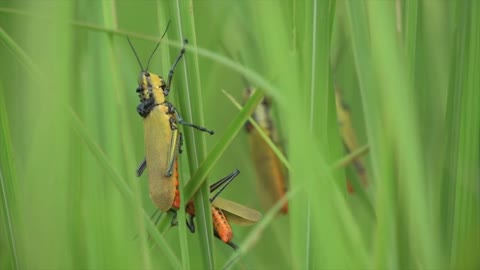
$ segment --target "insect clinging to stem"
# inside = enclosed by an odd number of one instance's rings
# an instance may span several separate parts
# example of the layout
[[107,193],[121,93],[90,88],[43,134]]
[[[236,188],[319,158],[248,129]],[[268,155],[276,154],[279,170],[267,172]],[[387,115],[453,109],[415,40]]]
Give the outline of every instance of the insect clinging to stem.
[[[346,153],[350,153],[358,148],[357,138],[354,131],[349,108],[345,103],[343,99],[340,91],[338,87],[335,89],[336,105],[336,110],[338,123],[340,130],[340,132]],[[368,181],[366,173],[365,165],[360,157],[354,159],[353,162],[354,167],[364,186],[368,186]],[[347,180],[347,188],[350,194],[354,192],[353,186],[350,181],[351,180]]]
[[[181,150],[182,140],[182,136],[178,129],[178,124],[191,127],[210,134],[215,133],[201,126],[184,121],[175,106],[166,100],[171,88],[175,68],[185,54],[185,47],[183,46],[179,54],[171,67],[166,81],[160,76],[148,71],[151,59],[159,46],[160,42],[157,43],[148,60],[146,68],[143,68],[142,64],[128,36],[127,39],[133,51],[141,69],[138,78],[138,86],[136,90],[140,98],[140,103],[137,107],[137,111],[142,118],[144,123],[145,159],[141,164],[137,171],[143,171],[148,161],[148,172],[150,195],[153,202],[161,211],[168,211],[172,206],[176,190],[177,156]],[[162,40],[168,29],[169,24],[168,24],[161,38]],[[183,45],[189,43],[185,38]]]
[[[286,184],[286,175],[285,170],[278,157],[272,149],[250,122],[247,122],[245,126],[248,133],[253,161],[256,171],[258,180],[257,185],[262,193],[261,197],[264,204],[269,208],[277,201],[281,199],[285,194],[287,189]],[[252,117],[267,136],[280,148],[275,128],[270,113],[271,105],[271,101],[268,97],[264,97],[263,101],[258,105],[252,115]],[[284,214],[288,213],[288,202],[286,202],[279,211]],[[247,99],[253,92],[252,88],[246,88],[244,95]]]

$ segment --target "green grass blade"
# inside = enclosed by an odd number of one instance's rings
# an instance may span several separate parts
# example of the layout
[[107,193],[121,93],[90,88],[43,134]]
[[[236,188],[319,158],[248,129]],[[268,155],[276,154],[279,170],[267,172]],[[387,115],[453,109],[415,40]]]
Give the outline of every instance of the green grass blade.
[[31,59],[19,45],[6,33],[4,29],[0,27],[0,38],[4,43],[13,53],[17,58],[19,61],[25,68],[28,71],[37,79],[43,78],[41,70],[40,72],[40,70],[34,63]]
[[408,194],[408,200],[403,200],[404,204],[400,204],[406,211],[406,219],[410,221],[406,223],[406,229],[415,235],[415,240],[412,244],[412,251],[419,256],[419,260],[427,267],[437,267],[445,264],[438,260],[442,251],[439,242],[439,231],[435,229],[434,222],[428,215],[436,204],[430,206],[425,196],[427,189],[426,177],[424,169],[424,161],[418,129],[419,123],[415,107],[405,110],[410,105],[416,94],[411,81],[409,80],[406,62],[391,29],[394,29],[394,16],[390,3],[376,4],[372,3],[366,6],[369,13],[371,41],[374,61],[377,70],[382,70],[379,82],[381,89],[387,89],[391,91],[385,91],[383,97],[384,102],[389,108],[389,114],[388,118],[392,124],[392,139],[398,149],[396,154],[398,167],[406,169],[401,174],[403,180],[398,187],[405,191],[400,196]]
[[[389,167],[384,162],[389,155],[388,148],[381,147],[386,144],[385,139],[378,131],[382,130],[380,117],[382,114],[379,107],[375,105],[381,102],[375,94],[377,85],[373,75],[374,75],[371,51],[368,45],[370,43],[367,23],[368,19],[364,10],[365,8],[361,2],[355,1],[348,1],[346,4],[347,18],[350,30],[353,52],[353,56],[361,92],[364,110],[366,115],[366,129],[369,141],[374,142],[371,146],[370,156],[372,160],[372,174],[375,179],[389,179],[388,171],[383,170]],[[393,188],[390,182],[381,182],[378,186],[384,196],[379,196],[378,201],[382,202],[379,208],[377,209],[378,227],[376,234],[376,249],[375,259],[369,267],[386,268],[391,264],[388,262],[398,262],[397,253],[387,254],[384,247],[390,244],[397,245],[397,240],[394,236],[392,227],[394,226],[396,213],[391,213],[396,210],[390,195]]]
[[162,235],[159,234],[150,220],[150,216],[141,208],[133,193],[121,175],[113,167],[105,154],[86,131],[84,126],[74,111],[70,108],[71,120],[71,125],[86,145],[93,155],[103,167],[110,176],[109,178],[122,194],[130,203],[138,208],[142,212],[147,230],[156,242],[168,259],[172,267],[178,268],[182,267],[180,262]]
[[480,147],[480,91],[479,93],[480,81],[478,75],[480,71],[480,31],[478,15],[480,10],[480,5],[476,2],[466,2],[458,4],[459,12],[459,24],[457,50],[456,72],[451,80],[455,82],[450,90],[451,110],[451,133],[450,142],[453,155],[450,159],[448,165],[452,167],[452,176],[451,180],[455,183],[452,231],[451,258],[450,265],[452,269],[475,269],[480,267],[480,263],[476,252],[480,247],[480,197],[478,193],[480,189],[479,179],[480,171],[478,165],[480,161],[479,151]]
[[[164,32],[168,23],[172,23],[171,28],[167,33],[164,39],[169,41],[170,39],[177,40],[178,35],[174,34],[179,30],[176,20],[171,21],[170,14],[171,7],[175,5],[174,2],[167,3],[165,2],[157,1],[156,5],[157,9],[158,31],[159,37]],[[177,211],[178,232],[182,265],[183,269],[190,269],[191,265],[188,239],[187,237],[188,229],[185,222],[182,222],[188,217],[184,211]],[[189,201],[185,201],[183,187],[190,174],[189,168],[182,164],[190,164],[190,153],[187,148],[187,156],[184,155],[178,159],[180,163],[179,191],[181,195],[180,205],[180,209],[185,209],[185,205]],[[162,64],[162,69],[165,75],[162,77],[167,78],[167,73],[179,52],[178,48],[171,48],[169,50],[165,49],[161,50],[161,56],[159,60]],[[180,100],[183,89],[183,82],[179,83],[179,77],[184,78],[178,74],[182,74],[181,68],[177,68],[174,78],[173,90],[174,94],[169,98],[177,97],[176,100]],[[183,110],[180,111],[183,117]],[[183,107],[177,107],[177,109],[181,109]],[[185,131],[188,128],[184,128]],[[163,228],[166,229],[165,225]]]
[[[181,81],[179,82],[177,77],[177,88],[179,100],[179,108],[183,118],[188,122],[197,124],[201,126],[205,126],[203,111],[203,107],[202,86],[199,67],[198,55],[190,52],[187,47],[184,65],[177,70],[177,76],[180,75]],[[215,269],[215,261],[213,249],[213,235],[212,237],[213,226],[211,220],[208,183],[205,182],[199,190],[194,199],[196,211],[196,219],[197,223],[196,230],[200,239],[202,250],[204,267],[207,269]],[[172,9],[172,13],[176,15],[176,24],[175,39],[181,41],[187,39],[189,44],[193,47],[196,47],[197,43],[195,20],[195,14],[192,1],[176,1]],[[190,174],[194,172],[205,158],[206,152],[206,146],[205,133],[189,128],[184,128],[184,139],[188,155]]]
[[[241,244],[239,250],[230,257],[221,269],[229,269],[234,266],[235,263],[239,261],[240,258],[246,255],[261,238],[264,230],[272,223],[277,216],[279,211],[285,202],[293,200],[298,194],[301,189],[300,187],[293,190],[291,190],[286,193],[284,197],[277,201],[274,205],[263,217],[255,227],[255,228],[251,230],[249,234]],[[352,160],[365,153],[368,149],[368,145],[356,149],[358,150],[351,153],[347,156],[336,162],[332,165],[332,169],[339,169],[342,167],[347,165]],[[365,253],[361,255],[365,261],[367,256]],[[354,241],[363,242],[359,238]],[[363,244],[359,245],[363,247]]]
[[405,49],[407,60],[409,64],[409,76],[413,82],[415,78],[416,49],[417,39],[418,17],[418,5],[419,5],[417,0],[406,0],[405,3]]
[[369,145],[365,145],[363,146],[358,148],[353,151],[334,164],[333,168],[337,169],[345,167],[352,163],[354,160],[368,153],[369,149]]
[[235,265],[235,263],[239,261],[241,257],[245,256],[253,247],[257,242],[261,240],[261,236],[264,230],[273,222],[279,211],[286,202],[294,198],[298,193],[299,189],[295,189],[287,192],[282,198],[278,200],[268,212],[263,217],[249,234],[240,245],[238,250],[229,258],[222,268],[223,269],[229,269]]
[[244,124],[255,108],[259,104],[263,97],[262,91],[259,88],[248,100],[243,108],[230,123],[230,124],[226,129],[223,135],[208,154],[206,158],[198,168],[185,188],[185,192],[186,198],[190,198],[199,188],[223,153],[234,138],[242,128]]
[[2,243],[2,250],[6,250],[9,256],[3,255],[2,257],[5,261],[1,263],[5,267],[7,267],[7,262],[10,269],[20,269],[20,265],[21,265],[19,253],[18,229],[21,221],[18,219],[19,209],[17,204],[18,196],[18,188],[16,184],[18,180],[14,163],[14,159],[10,129],[4,96],[4,90],[2,85],[0,82],[0,149],[4,149],[0,153],[0,191],[2,195],[1,205],[3,237],[1,238],[6,238],[6,244]]
[[[435,268],[480,269],[480,238],[479,162],[480,156],[480,56],[480,5],[473,1],[425,1],[411,0],[367,1],[305,0],[267,1],[246,0],[229,3],[214,1],[101,1],[86,3],[67,0],[52,5],[30,1],[0,1],[0,95],[0,243],[0,268],[41,268],[84,269],[150,268],[313,269],[422,269]],[[168,98],[187,121],[213,129],[217,134],[212,136],[181,126],[185,136],[184,154],[179,156],[181,208],[195,195],[198,204],[197,234],[188,233],[184,211],[178,211],[178,226],[171,228],[172,213],[164,214],[155,229],[147,214],[155,209],[148,195],[147,172],[138,180],[134,175],[135,167],[144,156],[142,120],[135,111],[138,101],[135,91],[139,67],[125,37],[130,36],[142,62],[146,60],[170,20],[170,28],[150,64],[150,71],[165,78],[186,37],[190,40],[185,56],[176,67],[172,91]],[[220,89],[228,89],[230,97],[239,100],[245,87],[257,87],[272,99],[272,113],[283,155],[278,155],[288,167],[288,215],[276,215],[282,200],[253,227],[232,226],[238,253],[212,236],[207,184],[217,179],[205,179],[237,168],[243,173],[221,196],[255,209],[261,207],[263,192],[253,164],[247,132],[239,132],[261,98],[260,93],[239,111],[226,100]],[[341,90],[359,145],[369,144],[345,155],[336,118],[334,88]],[[346,165],[369,149],[369,154],[362,159],[369,185],[362,185],[361,166]],[[347,193],[346,183],[351,183],[355,191]]]
[[[252,117],[249,117],[248,120],[254,127],[259,133],[260,135],[265,141],[272,149],[279,159],[285,166],[289,171],[291,168],[290,164],[285,156],[278,148],[275,144],[269,137],[270,136],[266,135],[264,131]],[[222,91],[237,108],[237,109],[241,110],[242,106],[237,102],[233,96],[229,94],[224,90],[222,90]]]

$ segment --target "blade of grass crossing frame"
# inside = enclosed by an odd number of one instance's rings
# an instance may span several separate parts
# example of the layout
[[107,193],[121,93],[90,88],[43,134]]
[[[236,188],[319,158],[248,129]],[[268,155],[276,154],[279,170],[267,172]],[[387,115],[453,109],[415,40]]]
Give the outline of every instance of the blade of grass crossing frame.
[[[367,23],[368,19],[365,9],[364,3],[357,1],[346,1],[347,19],[351,37],[354,61],[362,97],[362,103],[365,114],[366,130],[369,140],[376,143],[371,145],[370,157],[372,161],[372,174],[375,179],[391,179],[392,177],[388,171],[389,163],[393,162],[390,151],[392,150],[387,147],[387,139],[383,134],[382,120],[381,118],[382,112],[379,104],[381,104],[378,93],[378,89],[374,75],[371,50],[369,46],[369,32]],[[377,185],[379,190],[375,207],[377,215],[377,220],[378,228],[376,232],[376,246],[374,260],[366,267],[381,268],[388,268],[393,264],[398,262],[397,253],[387,254],[387,246],[392,245],[398,245],[395,237],[394,228],[397,214],[394,210],[392,191],[394,190],[392,181],[381,181]]]
[[[335,1],[311,1],[306,4],[298,0],[295,4],[295,40],[299,48],[298,52],[299,72],[299,90],[295,94],[300,97],[290,96],[289,100],[293,102],[296,98],[304,111],[299,111],[299,107],[293,110],[307,118],[302,128],[294,127],[300,121],[296,120],[292,122],[290,137],[297,147],[291,147],[289,154],[290,162],[295,166],[300,166],[304,169],[295,168],[295,173],[291,175],[292,179],[302,179],[308,187],[304,189],[305,194],[292,203],[292,208],[300,211],[291,210],[299,216],[291,220],[292,236],[292,252],[294,259],[294,268],[337,268],[346,263],[340,254],[345,254],[348,247],[345,242],[334,240],[330,229],[339,229],[335,219],[323,220],[325,215],[333,214],[325,204],[326,197],[321,195],[316,196],[309,190],[319,190],[323,193],[329,184],[345,187],[342,182],[324,183],[331,180],[322,176],[322,182],[314,176],[316,172],[308,167],[319,167],[312,164],[306,165],[311,161],[301,162],[299,147],[304,148],[306,143],[311,145],[315,144],[319,147],[323,157],[330,163],[341,157],[343,149],[339,138],[335,108],[335,102],[330,69],[330,44],[335,7]],[[313,250],[325,250],[324,257],[314,255]],[[305,133],[314,133],[314,138],[310,143]],[[343,178],[340,171],[336,171],[332,174],[338,179]],[[337,206],[340,213],[349,209]],[[326,241],[311,241],[312,238],[322,238]],[[298,180],[292,180],[291,187],[297,185]],[[331,193],[327,196],[334,197],[338,195]],[[317,156],[315,161],[319,162]],[[342,187],[342,192],[346,192]]]
[[[137,162],[134,158],[132,139],[128,138],[131,134],[130,121],[121,121],[121,119],[128,119],[128,115],[134,112],[127,107],[126,99],[131,97],[128,90],[133,88],[125,87],[122,82],[118,67],[120,66],[115,51],[114,34],[107,34],[96,39],[96,49],[97,57],[92,61],[98,61],[96,72],[103,78],[110,78],[99,81],[96,86],[104,90],[98,92],[97,100],[92,100],[92,95],[86,95],[85,99],[89,104],[97,102],[100,108],[109,108],[113,97],[116,101],[111,109],[104,110],[97,108],[98,113],[103,115],[100,123],[99,118],[95,116],[85,123],[95,123],[94,125],[99,127],[98,132],[99,138],[109,138],[101,140],[103,149],[112,164],[124,164],[117,169],[124,175],[131,171],[132,167]],[[125,215],[125,211],[120,207],[112,207],[121,204],[124,199],[120,194],[107,192],[101,204],[94,210],[100,217],[94,228],[91,240],[95,242],[98,250],[89,254],[106,267],[121,267],[118,261],[109,259],[118,252],[115,247],[123,244],[121,237],[127,229],[134,224],[142,226],[144,222],[122,223],[113,227],[108,225],[108,221],[116,217]],[[113,29],[118,29],[116,1],[103,0],[98,4],[102,8],[89,12],[90,19],[99,22],[105,27]],[[142,267],[146,267],[150,264],[149,252],[143,253]],[[100,189],[96,188],[101,194],[110,188],[101,181]],[[110,230],[110,235],[106,235],[102,232]],[[136,190],[135,196],[140,197],[140,193]],[[112,132],[120,136],[111,136]],[[115,248],[106,248],[112,244]],[[94,262],[91,265],[102,265]],[[81,116],[88,117],[86,113]],[[143,220],[139,216],[137,220]],[[143,241],[146,237],[140,237]]]
[[405,10],[405,33],[404,37],[405,53],[407,57],[408,65],[408,72],[410,80],[413,82],[415,78],[415,71],[416,55],[415,51],[416,51],[418,19],[418,0],[404,0]]
[[466,1],[458,4],[463,16],[456,18],[460,20],[465,19],[464,23],[460,23],[459,39],[463,39],[460,44],[464,45],[457,48],[460,53],[457,64],[458,71],[455,75],[459,77],[453,79],[462,83],[454,86],[459,87],[450,90],[450,94],[459,95],[459,103],[454,103],[451,113],[458,114],[457,121],[451,123],[458,132],[457,141],[450,142],[456,144],[456,153],[452,153],[454,157],[454,163],[455,195],[451,252],[451,269],[475,269],[480,267],[480,262],[478,258],[478,251],[480,247],[480,198],[479,194],[480,186],[479,180],[480,172],[479,166],[480,162],[479,152],[480,146],[480,91],[480,79],[478,75],[480,71],[480,20],[478,16],[480,12],[480,4],[476,1]]
[[4,41],[4,43],[14,54],[18,59],[21,64],[26,68],[26,70],[32,73],[36,79],[40,79],[43,77],[41,72],[37,65],[35,65],[31,59],[19,45],[5,32],[3,28],[0,27],[0,39]]
[[[182,89],[177,88],[179,99],[179,103],[184,119],[189,122],[205,126],[203,111],[203,105],[200,73],[197,54],[187,51],[185,58],[185,65],[179,69],[179,73],[183,73],[184,81],[181,82]],[[205,182],[197,193],[194,199],[196,211],[197,231],[202,248],[203,255],[202,257],[205,268],[211,269],[215,268],[215,262],[213,248],[213,235],[212,237],[213,226],[211,220],[208,183]],[[182,41],[188,38],[188,43],[192,46],[196,47],[195,15],[192,1],[176,1],[173,10],[176,15],[178,26],[178,40]],[[206,147],[205,134],[192,129],[184,129],[190,167],[190,173],[193,174],[201,163],[205,158],[207,152]]]
[[[228,58],[224,56],[199,47],[194,47],[187,45],[186,49],[192,53],[195,53],[201,56],[216,62],[224,66],[236,71],[247,79],[253,84],[267,92],[271,96],[284,102],[287,102],[282,96],[278,94],[278,89],[268,81],[257,73],[252,70],[240,65]],[[112,29],[94,24],[77,21],[66,21],[64,22],[76,27],[102,33],[110,33],[124,37],[128,37],[135,38],[147,41],[157,42],[161,39],[157,36],[153,36],[121,30]],[[11,9],[0,8],[0,11],[27,16],[31,18],[49,21],[49,18],[38,16],[32,13]],[[181,48],[182,46],[181,42],[164,40],[163,43],[170,47]]]
[[4,256],[9,259],[5,262],[2,262],[1,266],[7,267],[6,262],[11,269],[20,269],[21,262],[19,260],[19,250],[18,243],[21,241],[17,241],[18,235],[17,230],[20,224],[20,220],[18,218],[17,195],[18,188],[16,187],[17,179],[14,162],[14,159],[10,129],[4,96],[4,92],[2,84],[0,82],[0,149],[4,149],[0,153],[0,182],[1,206],[3,234],[7,241],[1,244],[6,251],[8,252],[9,256]]
[[[239,65],[230,59],[224,56],[199,47],[195,48],[191,46],[186,46],[187,50],[193,53],[197,53],[198,55],[217,62],[222,65],[238,72],[243,75],[258,87],[263,89],[270,95],[282,99],[282,96],[278,95],[278,89],[276,88],[257,73],[241,65]],[[147,41],[158,42],[161,37],[142,34],[132,32],[108,28],[99,25],[77,21],[65,21],[65,23],[72,25],[72,26],[97,32],[106,33],[110,33],[124,37],[128,37],[135,38]],[[40,16],[36,14],[14,9],[4,8],[0,8],[0,12],[5,12],[5,13],[21,15],[29,17],[31,19],[36,19],[48,22],[49,18]],[[164,40],[163,43],[174,48],[181,48],[181,42]]]
[[222,268],[223,270],[229,269],[234,266],[236,262],[238,262],[240,258],[246,255],[248,251],[252,249],[255,243],[260,240],[262,233],[273,221],[277,215],[282,206],[289,200],[293,198],[298,193],[298,189],[289,191],[279,200],[272,207],[255,226],[250,232],[249,234],[239,246],[239,249],[233,254],[230,257]]
[[[48,77],[41,78],[26,76],[22,79],[21,112],[18,117],[24,116],[25,123],[19,123],[19,127],[29,132],[15,132],[18,128],[12,130],[15,134],[15,141],[20,142],[14,146],[19,156],[23,153],[28,153],[22,160],[22,166],[29,169],[22,171],[20,178],[22,197],[27,198],[28,204],[22,204],[22,218],[31,222],[25,222],[23,228],[29,236],[22,245],[25,252],[24,257],[26,262],[39,268],[67,268],[71,265],[72,235],[68,226],[70,214],[67,190],[71,182],[64,179],[75,180],[76,172],[69,171],[69,162],[70,130],[65,128],[67,124],[67,116],[62,105],[67,103],[68,93],[71,89],[72,69],[72,42],[71,27],[60,22],[71,19],[72,9],[71,1],[63,1],[61,5],[37,5],[34,9],[33,5],[23,5],[22,8],[49,16],[53,23],[20,23],[26,28],[18,28],[19,32],[24,33],[21,45],[32,58],[42,73],[48,72]],[[45,121],[35,121],[35,119],[49,119]],[[62,256],[56,256],[58,252],[62,252]],[[37,218],[41,219],[37,222],[32,221]],[[55,234],[47,234],[54,230]],[[49,248],[45,247],[46,240]],[[45,143],[52,142],[52,133],[54,143]],[[54,207],[60,205],[64,207]]]
[[[178,229],[181,257],[184,269],[190,269],[191,265],[187,237],[188,230],[185,222],[183,222],[186,218],[185,211],[177,211]],[[181,195],[180,205],[180,209],[185,209],[186,200],[184,196],[183,189],[185,181],[190,178],[186,176],[190,174],[187,168],[187,161],[189,165],[192,152],[187,147],[187,155],[182,155],[178,157],[179,167],[179,186],[178,188]],[[172,22],[171,14],[169,11],[174,3],[172,2],[156,1],[157,15],[159,23],[158,30],[160,34],[165,30],[167,24]],[[161,56],[162,70],[165,79],[174,59],[178,55],[179,51],[177,48],[169,48],[165,46],[160,49]],[[173,100],[181,100],[181,93],[185,87],[183,87],[184,83],[178,81],[183,78],[182,73],[182,64],[177,69],[174,77],[173,90],[173,94],[169,98],[177,98]],[[180,25],[177,25],[177,21],[173,20],[174,24],[170,30],[168,30],[162,42],[166,41],[173,37],[177,36],[178,29],[180,29]],[[184,111],[183,106],[178,107],[182,116]],[[190,128],[183,128],[184,131],[183,136],[187,136],[185,132],[188,132]],[[171,54],[174,57],[170,57]],[[188,140],[186,143],[189,144]]]
[[[418,110],[415,106],[415,94],[412,82],[409,80],[403,53],[398,44],[395,36],[391,30],[394,26],[394,15],[391,8],[392,3],[382,2],[374,3],[369,1],[366,5],[369,15],[371,43],[374,66],[380,71],[377,79],[381,89],[390,89],[381,93],[386,107],[385,114],[386,119],[391,123],[390,134],[395,150],[396,162],[399,168],[399,178],[403,180],[398,182],[398,189],[402,191],[398,195],[400,199],[399,205],[404,209],[401,214],[405,215],[402,222],[406,223],[402,228],[415,236],[411,241],[408,251],[418,255],[419,261],[426,267],[432,268],[443,266],[441,251],[442,246],[438,244],[439,238],[439,232],[429,213],[434,205],[429,205],[426,195],[427,188],[424,157],[424,153],[419,137],[419,129]],[[403,243],[407,239],[401,239]],[[404,110],[410,106],[409,110]],[[403,268],[408,267],[403,264]]]
[[[311,41],[310,51],[306,52],[304,59],[308,59],[304,65],[308,65],[310,73],[308,83],[309,94],[311,98],[309,109],[309,128],[319,140],[326,143],[322,147],[327,163],[332,164],[343,156],[344,149],[340,138],[336,113],[335,98],[330,62],[332,29],[335,12],[336,0],[328,1],[313,1],[312,19],[308,26],[307,35]],[[354,234],[356,239],[358,236],[358,227],[352,226],[355,222],[347,223],[342,228],[345,233],[345,237],[350,243],[339,241],[331,233],[343,220],[333,218],[325,222],[323,215],[317,213],[334,214],[327,209],[325,199],[310,192],[310,197],[308,201],[307,215],[310,219],[312,230],[312,237],[323,239],[327,241],[311,241],[310,246],[312,250],[326,250],[325,256],[329,259],[325,260],[310,251],[309,265],[313,268],[334,268],[340,266],[348,267],[348,265],[362,265],[363,262],[359,262],[359,256],[351,256],[350,262],[345,262],[343,255],[349,253],[350,249],[361,250],[364,246],[357,245],[358,242],[346,237]],[[343,170],[331,170],[331,179],[341,193],[346,194],[345,185],[343,181],[345,175]],[[350,211],[345,203],[340,203],[335,205],[340,217],[352,218]],[[310,190],[325,189],[325,185],[315,179],[309,179],[311,186]],[[340,199],[331,193],[332,200],[337,199],[344,200],[343,195]]]
[[70,107],[69,109],[71,117],[71,124],[75,131],[82,140],[85,143],[92,154],[102,166],[103,166],[110,176],[108,177],[118,189],[124,197],[127,200],[134,206],[142,210],[147,230],[165,255],[172,267],[179,269],[181,268],[181,264],[168,244],[163,237],[158,232],[151,221],[149,216],[140,206],[133,193],[126,183],[122,176],[114,169],[104,152],[100,148],[93,140],[87,132],[83,124],[74,111]]
[[[240,245],[239,250],[231,256],[222,268],[223,269],[229,269],[234,266],[237,261],[247,253],[247,251],[251,250],[256,242],[260,240],[263,231],[272,223],[281,207],[283,206],[286,201],[293,199],[294,196],[298,195],[299,188],[288,191],[281,199],[277,201],[274,205],[262,218],[254,228]],[[366,145],[353,152],[347,156],[341,159],[334,163],[335,164],[330,167],[334,170],[340,169],[341,167],[346,166],[347,162],[352,160],[360,155],[365,153],[368,149],[368,145]],[[361,253],[360,257],[366,260],[368,256],[363,245],[361,246],[362,240],[358,238],[354,240],[363,248],[357,250]],[[351,222],[350,217],[345,217],[347,221]]]
[[185,188],[185,198],[190,198],[197,190],[203,182],[223,153],[234,138],[243,127],[248,118],[264,96],[262,90],[258,89],[252,96],[251,96],[242,109],[230,123],[230,124],[226,129],[223,135],[208,154],[206,158],[198,168]]
[[[462,97],[463,92],[461,90],[463,87],[464,79],[462,75],[466,72],[466,50],[464,50],[466,41],[466,37],[468,30],[468,6],[465,1],[456,5],[456,18],[458,26],[455,35],[455,40],[453,46],[453,50],[451,63],[455,66],[450,70],[449,83],[449,87],[445,129],[447,134],[445,152],[448,153],[457,153],[460,130],[458,126],[461,114],[459,111],[461,107]],[[442,207],[444,210],[442,213],[441,220],[446,220],[443,230],[445,237],[445,245],[451,247],[452,245],[455,204],[455,198],[456,182],[451,179],[455,179],[458,164],[457,160],[459,156],[450,154],[445,156],[444,167],[445,167],[441,194],[442,198]]]
[[[268,137],[263,130],[258,124],[252,117],[249,117],[248,119],[259,133],[260,135],[265,141],[272,149],[277,156],[289,171],[291,167],[285,156],[283,154],[278,148],[272,140]],[[221,90],[240,111],[243,107],[237,102],[233,96],[229,94],[224,90]]]

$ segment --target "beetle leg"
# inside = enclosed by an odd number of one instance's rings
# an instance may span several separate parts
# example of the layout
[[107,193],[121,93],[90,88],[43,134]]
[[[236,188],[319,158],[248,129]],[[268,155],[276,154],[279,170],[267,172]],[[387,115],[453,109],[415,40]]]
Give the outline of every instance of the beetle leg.
[[187,226],[190,231],[190,232],[194,233],[195,231],[195,227],[193,219],[195,217],[191,215],[189,215],[189,220],[186,221]]
[[144,158],[142,162],[139,165],[136,170],[137,176],[138,177],[140,177],[143,173],[147,166],[146,159]]
[[[177,156],[179,152],[179,146],[180,142],[179,135],[180,133],[178,129],[173,129],[172,131],[172,135],[170,141],[170,146],[168,151],[167,162],[167,169],[165,173],[166,176],[171,176],[173,173],[173,168],[177,158]],[[172,120],[171,123],[173,123]]]
[[177,122],[180,124],[194,128],[201,131],[209,133],[211,135],[215,134],[213,133],[215,132],[206,128],[195,124],[189,123],[183,120],[183,119],[179,113],[175,108],[173,108],[177,119]]
[[235,251],[239,248],[238,245],[237,246],[234,242],[230,241],[225,243],[226,242],[223,242],[216,231],[214,231],[214,236],[221,241],[226,244],[233,248]]
[[177,211],[173,209],[171,209],[167,211],[173,213],[173,216],[170,224],[172,228],[173,227],[178,225],[177,215]]
[[[185,47],[182,47],[182,48],[174,63],[169,71],[169,73],[166,86],[164,90],[164,96],[168,96],[170,90],[173,77],[176,66],[179,62],[183,56],[185,52]],[[183,45],[187,44],[188,42],[187,38],[183,41]]]
[[183,141],[183,135],[180,131],[179,134],[179,154],[181,154],[183,152],[182,147],[184,142]]

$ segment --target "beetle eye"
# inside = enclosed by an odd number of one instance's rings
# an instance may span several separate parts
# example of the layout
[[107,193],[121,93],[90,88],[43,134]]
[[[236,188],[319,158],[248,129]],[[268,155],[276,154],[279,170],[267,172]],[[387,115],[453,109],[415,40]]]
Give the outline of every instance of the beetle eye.
[[143,91],[143,89],[140,85],[136,90],[137,93],[139,93]]
[[151,75],[147,72],[146,72],[143,74],[147,77],[149,77]]

